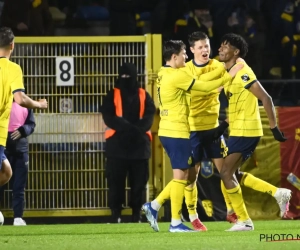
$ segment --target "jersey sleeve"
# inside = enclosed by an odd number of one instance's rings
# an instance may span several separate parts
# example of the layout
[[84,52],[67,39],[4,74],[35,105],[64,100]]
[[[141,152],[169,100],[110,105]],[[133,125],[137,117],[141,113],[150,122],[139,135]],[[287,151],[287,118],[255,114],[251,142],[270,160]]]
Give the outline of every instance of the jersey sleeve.
[[215,90],[219,87],[224,85],[230,81],[231,81],[232,78],[230,74],[225,71],[224,75],[214,80],[209,81],[197,80],[194,81],[192,87],[191,85],[191,89],[199,91],[208,92]]
[[188,91],[192,88],[193,85],[196,80],[194,76],[190,73],[189,72],[188,70],[184,69],[180,69],[176,71],[176,74],[174,74],[173,81],[174,81],[174,85],[178,88]]
[[25,90],[25,88],[23,82],[23,74],[20,66],[16,66],[12,71],[9,77],[10,77],[10,82],[12,94],[13,93],[20,91],[24,92]]
[[209,81],[214,80],[221,77],[226,71],[224,66],[222,65],[220,65],[220,66],[211,71],[208,72],[200,75],[198,79],[204,81]]
[[243,71],[243,73],[239,75],[240,79],[239,79],[241,84],[242,84],[245,89],[249,89],[252,85],[253,84],[257,81],[256,75],[254,73],[251,69],[246,70],[248,71]]

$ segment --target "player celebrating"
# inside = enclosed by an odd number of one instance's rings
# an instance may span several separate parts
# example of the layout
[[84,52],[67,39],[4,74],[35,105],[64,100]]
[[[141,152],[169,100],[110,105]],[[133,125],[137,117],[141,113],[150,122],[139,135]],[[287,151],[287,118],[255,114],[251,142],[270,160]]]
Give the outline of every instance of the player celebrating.
[[[173,180],[168,184],[157,198],[153,202],[144,204],[143,209],[148,220],[151,226],[155,231],[159,231],[157,223],[157,212],[161,205],[164,201],[164,197],[170,197],[171,201],[171,210],[172,218],[169,232],[187,232],[194,231],[182,224],[181,217],[181,210],[185,187],[189,184],[188,175],[191,162],[191,148],[189,138],[190,133],[188,121],[190,98],[190,89],[207,92],[212,91],[231,79],[244,65],[239,65],[233,68],[221,78],[214,80],[208,82],[204,75],[199,81],[195,79],[184,70],[180,69],[185,66],[185,62],[187,58],[184,43],[181,41],[169,41],[164,44],[164,52],[163,54],[166,65],[159,70],[157,82],[158,98],[161,117],[158,134],[162,144],[170,159],[173,170]],[[224,71],[223,66],[215,70],[220,73]]]
[[[218,119],[220,106],[219,97],[220,90],[216,89],[208,93],[199,91],[191,91],[191,101],[189,117],[189,122],[191,133],[190,137],[195,167],[189,169],[189,179],[192,183],[185,188],[184,194],[189,214],[190,220],[194,229],[198,231],[206,231],[207,229],[199,219],[197,212],[197,202],[198,196],[196,182],[200,167],[200,163],[204,156],[212,160],[220,173],[224,160],[223,156],[226,155],[226,145],[222,135],[228,126],[225,121],[218,127]],[[186,64],[186,70],[191,74],[197,76],[205,74],[210,74],[210,80],[221,76],[215,75],[215,69],[224,65],[216,60],[209,58],[210,50],[210,45],[209,40],[206,34],[202,32],[194,32],[189,37],[190,48],[195,57]],[[260,179],[255,177],[249,173],[239,171],[236,175],[240,184],[261,192],[267,193],[273,196],[279,204],[281,218],[286,214],[288,207],[288,201],[282,204],[282,197],[286,195],[289,190],[276,187]],[[227,209],[227,221],[234,223],[237,221],[237,217],[232,208],[231,202],[228,198],[226,190],[221,180],[221,185]],[[167,195],[160,199],[164,202],[170,198],[169,193],[162,192],[160,196],[165,194]],[[159,209],[160,205],[155,208]],[[272,192],[267,191],[272,190]]]
[[[198,175],[200,167],[200,163],[204,156],[212,161],[220,173],[224,161],[223,157],[226,153],[226,144],[222,135],[228,124],[225,120],[218,128],[219,123],[218,120],[220,105],[219,96],[220,91],[216,90],[209,93],[204,93],[197,91],[191,91],[191,101],[189,118],[189,122],[191,133],[190,137],[195,165],[195,171],[190,170],[190,174]],[[210,49],[209,39],[205,33],[201,32],[194,32],[189,37],[189,43],[191,51],[194,55],[194,59],[188,62],[186,66],[192,74],[198,76],[213,71],[223,63],[213,59],[209,59]],[[277,201],[279,205],[281,218],[287,211],[287,203],[282,204],[282,196],[289,192],[287,189],[278,188],[262,180],[255,177],[249,173],[243,172],[237,172],[236,176],[240,184],[261,192],[265,192],[272,195]],[[186,188],[185,200],[187,204],[190,220],[195,230],[202,230],[203,227],[198,218],[196,209],[197,203],[197,187],[191,185]],[[224,196],[227,208],[227,221],[236,223],[237,218],[230,204],[223,182],[221,182],[222,192]],[[271,193],[266,191],[272,190]]]
[[[225,189],[232,206],[238,217],[238,221],[227,231],[243,231],[254,230],[254,226],[248,214],[244,203],[240,186],[234,173],[241,167],[242,163],[250,157],[254,151],[263,133],[261,120],[258,105],[258,99],[262,101],[265,110],[269,119],[269,124],[274,137],[277,141],[284,142],[286,139],[277,126],[275,113],[273,103],[271,98],[261,85],[250,67],[245,63],[244,67],[235,77],[230,84],[225,87],[225,93],[229,101],[229,122],[230,134],[227,145],[228,152],[220,172],[221,178],[224,183]],[[226,68],[229,70],[234,66],[238,57],[245,57],[248,51],[248,46],[245,40],[241,36],[234,34],[226,34],[222,39],[219,54],[220,61],[225,63]],[[267,185],[265,191],[278,198],[279,204],[282,208],[288,204],[291,197],[291,191],[287,189],[283,189],[279,190],[275,187],[271,185]]]

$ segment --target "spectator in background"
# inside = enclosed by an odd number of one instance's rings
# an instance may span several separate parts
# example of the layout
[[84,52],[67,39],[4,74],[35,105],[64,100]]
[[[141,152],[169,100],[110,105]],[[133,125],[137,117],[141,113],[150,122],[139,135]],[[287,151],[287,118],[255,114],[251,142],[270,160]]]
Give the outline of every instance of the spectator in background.
[[281,79],[289,79],[293,78],[294,55],[295,48],[300,31],[298,21],[299,23],[299,18],[298,7],[294,1],[291,0],[286,2],[285,8],[281,14],[281,19],[279,33],[278,31],[281,44],[280,49],[280,54],[281,62],[280,60],[281,72]]
[[52,17],[49,11],[48,0],[5,0],[2,12],[1,19],[1,25],[11,28],[16,36],[49,36],[54,34],[54,30]]
[[215,32],[215,36],[217,41],[220,41],[223,35],[227,33],[227,25],[226,21],[230,16],[235,7],[241,2],[238,0],[211,0],[209,1],[210,9],[213,17],[215,28],[216,26]]
[[113,36],[117,36],[136,35],[136,15],[135,8],[136,10],[135,1],[133,0],[110,0],[109,4],[110,18],[110,22],[109,26],[110,30],[110,35]]
[[235,10],[228,19],[228,32],[238,34],[244,38],[248,44],[249,53],[247,55],[246,59],[249,65],[255,73],[258,78],[262,77],[263,71],[264,52],[265,44],[265,25],[261,13],[255,10],[242,11],[238,9],[237,11]]
[[153,101],[149,94],[143,89],[139,87],[137,80],[137,70],[134,64],[128,63],[124,63],[119,69],[119,76],[114,89],[110,91],[104,99],[101,109],[104,121],[107,127],[105,134],[106,142],[106,148],[105,153],[107,158],[106,167],[106,174],[109,191],[108,192],[109,205],[112,212],[112,223],[121,222],[121,212],[125,199],[125,185],[127,174],[130,187],[130,205],[132,209],[132,222],[140,222],[140,212],[143,202],[143,197],[149,176],[149,168],[148,163],[151,153],[150,147],[152,136],[150,130],[153,122],[155,111],[155,106]]
[[247,55],[245,59],[254,72],[257,77],[260,78],[263,76],[264,60],[264,50],[266,42],[265,29],[265,25],[263,21],[263,18],[260,12],[254,10],[246,12],[246,16],[245,23],[243,31],[245,32],[242,34],[248,44],[249,53]]
[[163,40],[169,40],[174,38],[174,27],[176,20],[177,20],[183,16],[184,14],[188,12],[188,0],[154,0],[155,4],[156,3],[151,14],[151,33],[156,34],[162,34]]
[[[30,109],[24,108],[15,102],[13,102],[11,111],[10,116],[8,132],[8,136],[6,145],[5,154],[7,158],[11,165],[13,173],[12,177],[9,182],[12,193],[12,204],[14,215],[14,219],[13,226],[26,226],[26,222],[22,219],[24,210],[25,198],[25,189],[28,175],[29,157],[29,148],[28,141],[27,137],[34,132],[35,124],[36,126],[32,108]],[[1,195],[2,197],[4,189],[1,186]]]
[[[184,41],[185,44],[189,44],[187,38],[191,33],[195,32],[200,31],[204,33],[209,37],[211,46],[211,51],[212,53],[211,58],[218,54],[218,47],[216,47],[216,43],[214,38],[213,21],[209,9],[208,1],[204,0],[202,1],[192,0],[190,4],[191,12],[186,22],[184,19],[178,19],[175,24],[175,31],[176,39]],[[190,50],[187,50],[187,54],[189,58],[193,58],[193,55]]]

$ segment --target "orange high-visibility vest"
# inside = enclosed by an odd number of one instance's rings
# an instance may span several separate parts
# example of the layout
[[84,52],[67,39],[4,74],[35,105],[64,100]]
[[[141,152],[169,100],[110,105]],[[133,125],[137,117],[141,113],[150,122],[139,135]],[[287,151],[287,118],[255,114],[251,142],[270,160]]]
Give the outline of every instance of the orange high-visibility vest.
[[[123,113],[122,105],[121,92],[119,88],[114,88],[114,103],[116,110],[116,114],[118,117],[122,117]],[[144,115],[145,108],[146,92],[144,89],[140,88],[139,89],[140,108],[140,111],[139,118],[142,119]],[[111,137],[115,134],[116,131],[108,127],[106,127],[105,134],[105,139],[107,139]],[[152,139],[152,135],[150,130],[145,133],[149,136],[150,142]]]

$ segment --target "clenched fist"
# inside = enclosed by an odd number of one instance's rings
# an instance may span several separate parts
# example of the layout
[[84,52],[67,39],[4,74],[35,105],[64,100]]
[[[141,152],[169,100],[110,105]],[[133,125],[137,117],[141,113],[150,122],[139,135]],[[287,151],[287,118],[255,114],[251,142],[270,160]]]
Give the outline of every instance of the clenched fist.
[[40,105],[40,109],[47,109],[48,107],[48,103],[46,99],[39,99],[38,101]]

